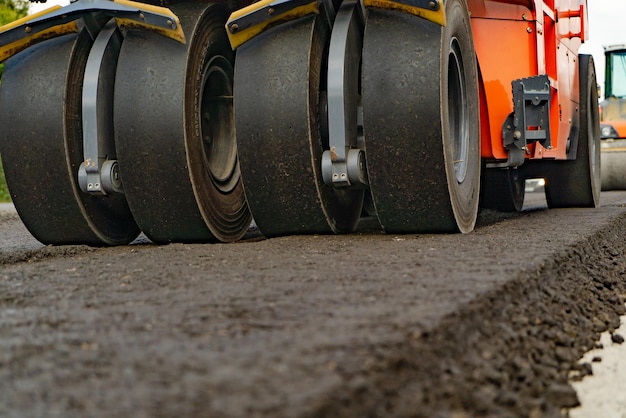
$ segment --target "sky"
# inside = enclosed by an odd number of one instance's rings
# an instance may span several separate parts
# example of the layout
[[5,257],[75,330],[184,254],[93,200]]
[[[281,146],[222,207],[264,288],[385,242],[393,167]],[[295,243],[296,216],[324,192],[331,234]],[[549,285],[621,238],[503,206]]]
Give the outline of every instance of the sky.
[[[589,26],[589,38],[582,48],[580,52],[591,54],[594,56],[598,81],[602,85],[604,77],[604,60],[603,47],[609,45],[622,44],[626,44],[626,0],[588,0]],[[54,4],[66,5],[70,0],[48,0],[46,4],[35,3],[31,3],[31,13],[42,10]]]
[[603,87],[604,73],[604,46],[620,44],[626,44],[626,0],[588,0],[589,26],[589,40],[587,40],[579,52],[585,53],[593,55],[596,67],[596,71],[599,84]]
[[49,0],[45,3],[30,3],[29,12],[31,14],[32,14],[50,7],[54,5],[65,5],[69,4],[69,0]]

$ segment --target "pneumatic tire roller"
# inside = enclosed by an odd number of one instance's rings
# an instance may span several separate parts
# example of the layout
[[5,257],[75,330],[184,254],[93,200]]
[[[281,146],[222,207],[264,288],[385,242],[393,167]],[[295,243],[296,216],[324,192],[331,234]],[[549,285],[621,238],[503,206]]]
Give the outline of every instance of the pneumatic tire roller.
[[197,242],[238,240],[249,229],[251,218],[246,204],[238,166],[232,116],[232,85],[234,57],[224,30],[228,9],[215,3],[183,3],[171,5],[171,10],[140,3],[84,0],[13,25],[12,32],[33,34],[34,39],[17,39],[13,44],[16,49],[38,42],[7,61],[0,96],[1,153],[11,194],[18,212],[26,226],[39,241],[52,244],[83,243],[95,245],[128,243],[142,231],[154,242]]
[[545,191],[549,207],[598,206],[600,186],[599,122],[594,60],[577,52],[587,36],[586,0],[571,9],[569,1],[515,0],[263,0],[253,3],[174,2],[159,6],[122,0],[79,0],[66,7],[52,9],[0,28],[0,60],[8,59],[0,91],[0,149],[12,197],[24,224],[43,243],[109,245],[127,243],[143,231],[154,243],[236,241],[246,233],[252,218],[265,237],[310,233],[352,233],[364,218],[373,219],[388,233],[440,233],[473,231],[480,207],[509,211],[521,211],[526,178],[546,178]]

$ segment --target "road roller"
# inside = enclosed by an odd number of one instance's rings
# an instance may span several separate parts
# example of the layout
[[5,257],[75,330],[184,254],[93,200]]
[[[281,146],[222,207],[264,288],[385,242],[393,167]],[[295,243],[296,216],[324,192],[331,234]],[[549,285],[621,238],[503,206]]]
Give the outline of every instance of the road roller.
[[601,155],[601,163],[604,168],[601,173],[601,182],[602,190],[626,190],[626,45],[611,45],[604,48],[605,60],[605,80],[604,87],[605,99],[600,103]]
[[33,236],[45,244],[119,245],[133,241],[141,231],[154,243],[238,241],[253,223],[265,237],[354,232],[364,220],[392,234],[467,233],[474,229],[480,208],[520,212],[523,203],[526,179],[545,178],[546,200],[550,208],[598,206],[600,187],[600,131],[595,69],[592,56],[577,53],[588,34],[586,0],[303,0],[134,2],[126,0],[78,0],[65,7],[54,7],[0,28],[0,60],[7,60],[0,90],[0,150],[11,195],[20,217]]

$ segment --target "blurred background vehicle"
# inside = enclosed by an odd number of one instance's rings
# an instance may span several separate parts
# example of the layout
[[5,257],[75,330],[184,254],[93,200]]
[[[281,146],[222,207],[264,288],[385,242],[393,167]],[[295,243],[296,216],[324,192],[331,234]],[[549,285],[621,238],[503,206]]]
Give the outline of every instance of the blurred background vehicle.
[[604,91],[605,99],[600,103],[601,131],[601,174],[602,190],[626,189],[626,44],[605,47],[605,74]]

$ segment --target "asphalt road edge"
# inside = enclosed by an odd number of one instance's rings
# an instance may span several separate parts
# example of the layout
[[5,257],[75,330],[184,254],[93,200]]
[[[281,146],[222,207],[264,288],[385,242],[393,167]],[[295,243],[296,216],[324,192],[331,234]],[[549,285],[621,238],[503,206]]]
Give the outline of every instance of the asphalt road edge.
[[[573,372],[582,376],[591,373],[591,365],[577,363],[585,352],[596,346],[602,332],[615,330],[620,324],[620,316],[625,314],[626,278],[626,244],[623,233],[626,229],[626,213],[613,219],[597,232],[551,257],[535,268],[524,271],[497,289],[487,292],[447,317],[436,328],[420,334],[407,334],[405,339],[396,345],[378,349],[379,361],[374,372],[368,371],[366,377],[356,374],[343,377],[345,387],[319,400],[307,416],[402,416],[425,417],[560,417],[567,414],[565,409],[579,404],[576,392],[568,382],[568,376]],[[365,377],[369,384],[361,383]]]

